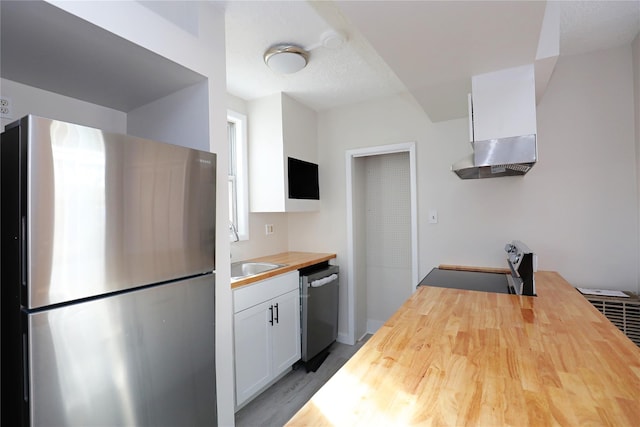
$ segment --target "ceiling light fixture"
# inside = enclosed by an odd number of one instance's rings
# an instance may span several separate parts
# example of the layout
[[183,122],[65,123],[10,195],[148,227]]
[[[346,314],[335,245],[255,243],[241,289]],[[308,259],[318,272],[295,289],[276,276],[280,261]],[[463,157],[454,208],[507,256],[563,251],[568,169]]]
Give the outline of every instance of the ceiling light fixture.
[[281,44],[270,47],[264,54],[264,62],[273,70],[279,73],[286,74],[294,73],[301,70],[307,65],[309,57],[309,52],[298,46],[290,44]]

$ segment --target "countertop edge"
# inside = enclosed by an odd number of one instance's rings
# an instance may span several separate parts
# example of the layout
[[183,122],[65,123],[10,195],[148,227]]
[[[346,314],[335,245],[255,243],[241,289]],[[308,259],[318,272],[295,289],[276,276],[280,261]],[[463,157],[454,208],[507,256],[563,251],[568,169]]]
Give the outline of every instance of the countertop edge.
[[442,270],[452,270],[461,271],[480,272],[493,273],[504,274],[510,274],[510,270],[508,268],[492,267],[469,266],[465,266],[444,264],[441,264],[437,267]]
[[[284,252],[282,253],[265,256],[247,260],[242,260],[249,262],[267,262],[279,264],[287,264],[283,267],[279,268],[231,282],[231,289],[235,289],[263,280],[279,275],[336,258],[338,256],[334,253],[293,252]],[[295,261],[296,258],[304,258],[300,261]],[[286,262],[291,257],[294,261]]]

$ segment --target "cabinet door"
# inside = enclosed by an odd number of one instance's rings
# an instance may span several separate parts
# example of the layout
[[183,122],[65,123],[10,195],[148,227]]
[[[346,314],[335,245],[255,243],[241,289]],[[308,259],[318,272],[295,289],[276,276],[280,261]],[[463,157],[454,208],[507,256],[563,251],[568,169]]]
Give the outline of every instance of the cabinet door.
[[299,360],[301,355],[300,332],[300,305],[299,289],[285,294],[273,300],[274,310],[277,315],[272,330],[273,338],[272,343],[274,376],[278,375],[291,367],[295,362]]
[[236,390],[236,405],[240,405],[270,381],[273,377],[271,352],[272,328],[270,323],[272,302],[268,301],[234,314],[235,368]]
[[510,68],[473,76],[472,81],[473,123],[473,137],[476,142],[490,139],[535,134],[536,128],[535,77],[533,63],[521,66]]

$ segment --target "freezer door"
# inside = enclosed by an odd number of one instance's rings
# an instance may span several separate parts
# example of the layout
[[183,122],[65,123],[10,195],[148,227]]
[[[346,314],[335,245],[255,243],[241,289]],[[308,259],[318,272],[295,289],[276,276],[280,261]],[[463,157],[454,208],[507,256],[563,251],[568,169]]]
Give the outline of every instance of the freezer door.
[[29,412],[32,426],[216,426],[216,405],[214,343],[214,276],[210,274],[189,280],[141,289],[118,295],[28,315]]
[[35,308],[149,284],[181,278],[214,271],[216,159],[215,154],[99,130],[58,121],[28,116],[21,125],[29,131],[21,131],[22,144],[26,144],[27,193],[27,212],[15,224],[22,223],[26,235],[27,289],[21,300],[26,308]]

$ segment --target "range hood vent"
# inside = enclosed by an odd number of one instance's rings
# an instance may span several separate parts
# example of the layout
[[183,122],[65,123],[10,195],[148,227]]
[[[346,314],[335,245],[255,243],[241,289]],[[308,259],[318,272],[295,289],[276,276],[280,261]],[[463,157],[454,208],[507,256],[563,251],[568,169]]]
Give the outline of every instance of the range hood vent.
[[516,67],[478,75],[472,77],[472,92],[469,96],[470,141],[473,151],[471,155],[452,165],[451,169],[462,179],[472,179],[524,175],[533,167],[537,160],[535,85],[535,73],[533,64]]
[[462,179],[473,179],[523,175],[532,168],[537,159],[537,153],[536,134],[531,135],[476,141],[473,144],[475,152],[452,165],[452,170]]

